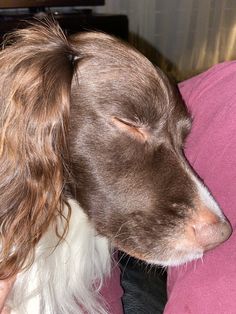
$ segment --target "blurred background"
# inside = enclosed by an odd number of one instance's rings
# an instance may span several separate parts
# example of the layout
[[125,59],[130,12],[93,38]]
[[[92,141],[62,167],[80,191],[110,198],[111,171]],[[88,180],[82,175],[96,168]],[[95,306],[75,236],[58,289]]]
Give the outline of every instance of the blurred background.
[[228,60],[236,59],[236,0],[141,0],[137,1],[133,0],[107,0],[105,7],[99,9],[100,12],[113,12],[127,14],[129,21],[130,41],[155,63],[159,65],[164,71],[170,74],[178,81],[188,78],[208,68],[217,63]]
[[[10,19],[26,19],[27,14],[33,15],[42,12],[52,12],[61,22],[64,28],[70,29],[74,32],[83,29],[94,29],[109,32],[126,39],[173,78],[177,81],[181,81],[205,70],[217,63],[228,60],[236,59],[236,0],[105,0],[25,0],[0,0],[0,35],[12,28],[16,27],[16,23],[9,24]],[[71,25],[63,20],[62,14],[66,20],[71,19]],[[73,17],[67,18],[70,13]]]

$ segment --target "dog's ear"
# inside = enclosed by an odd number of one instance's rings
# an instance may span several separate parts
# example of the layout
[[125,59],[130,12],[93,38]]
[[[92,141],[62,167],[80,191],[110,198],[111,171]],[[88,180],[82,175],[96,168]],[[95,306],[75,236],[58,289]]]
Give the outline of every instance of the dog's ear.
[[0,265],[0,278],[3,279],[16,273],[27,265],[32,262],[35,245],[51,223],[55,223],[59,216],[63,217],[62,207],[63,203],[63,188],[65,172],[64,160],[67,152],[67,145],[66,141],[70,106],[70,93],[76,53],[67,40],[60,28],[54,23],[47,22],[39,25],[35,24],[26,29],[15,32],[10,38],[11,43],[0,54],[0,206],[0,238],[1,242]]

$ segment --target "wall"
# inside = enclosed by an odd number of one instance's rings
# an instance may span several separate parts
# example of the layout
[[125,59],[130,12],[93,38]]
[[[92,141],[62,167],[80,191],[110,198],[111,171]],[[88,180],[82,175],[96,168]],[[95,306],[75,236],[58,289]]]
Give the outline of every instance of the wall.
[[236,0],[106,0],[106,7],[99,7],[95,11],[110,13],[123,13],[128,15],[130,23],[130,41],[154,62],[179,81],[187,78],[206,69],[219,62],[236,59]]

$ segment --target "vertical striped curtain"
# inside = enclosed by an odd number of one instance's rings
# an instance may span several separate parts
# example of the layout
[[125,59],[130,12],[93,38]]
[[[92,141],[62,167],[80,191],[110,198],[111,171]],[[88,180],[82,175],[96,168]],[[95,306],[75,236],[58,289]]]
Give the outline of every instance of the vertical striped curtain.
[[127,14],[129,19],[130,39],[131,43],[176,80],[179,81],[185,79],[205,70],[215,64],[223,61],[236,59],[236,0],[106,0],[106,6],[97,8],[97,12],[110,13],[118,13]]

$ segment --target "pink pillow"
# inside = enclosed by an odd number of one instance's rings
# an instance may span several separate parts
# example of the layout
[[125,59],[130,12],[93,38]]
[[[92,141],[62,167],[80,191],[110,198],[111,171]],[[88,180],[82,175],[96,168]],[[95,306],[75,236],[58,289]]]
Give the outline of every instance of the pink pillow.
[[[186,155],[191,164],[208,187],[235,229],[236,225],[236,61],[219,64],[206,72],[180,84],[180,90],[193,118],[193,127],[186,144]],[[164,313],[169,314],[236,314],[236,235],[235,231],[227,242],[215,249],[206,253],[202,261],[193,262],[180,267],[170,268],[168,272],[168,301]]]
[[[114,265],[112,270],[111,277],[106,280],[103,285],[101,290],[101,294],[109,311],[109,314],[122,314],[123,312],[122,300],[121,299],[123,295],[123,289],[121,288],[120,279],[120,270],[117,262],[115,261],[114,260]],[[116,253],[114,258],[118,258]]]

